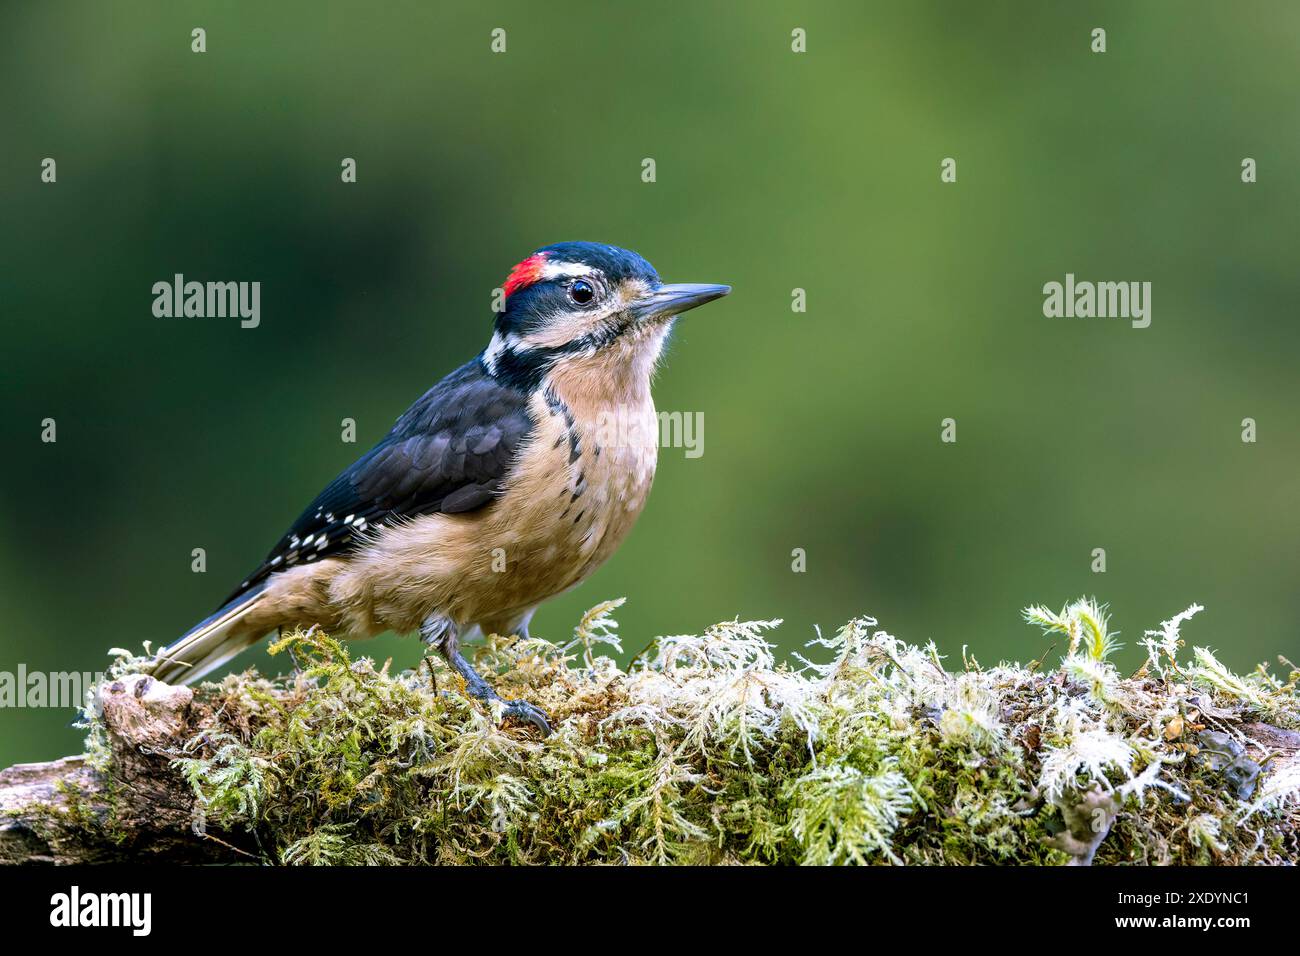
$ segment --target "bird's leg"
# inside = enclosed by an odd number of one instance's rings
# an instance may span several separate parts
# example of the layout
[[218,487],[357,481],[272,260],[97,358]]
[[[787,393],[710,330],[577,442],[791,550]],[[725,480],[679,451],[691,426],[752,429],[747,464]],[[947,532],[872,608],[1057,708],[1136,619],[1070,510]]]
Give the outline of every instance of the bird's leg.
[[460,652],[459,635],[456,625],[445,617],[431,616],[420,626],[421,637],[426,644],[436,649],[465,681],[468,693],[490,705],[494,701],[500,701],[503,715],[526,721],[534,725],[545,735],[549,735],[551,730],[545,714],[541,709],[524,700],[503,700],[496,692],[475,670]]

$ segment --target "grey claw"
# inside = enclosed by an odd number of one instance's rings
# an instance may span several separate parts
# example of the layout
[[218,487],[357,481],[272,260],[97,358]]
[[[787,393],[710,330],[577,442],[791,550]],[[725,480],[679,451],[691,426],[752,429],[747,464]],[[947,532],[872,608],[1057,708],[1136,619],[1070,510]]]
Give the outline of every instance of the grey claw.
[[531,723],[545,736],[549,736],[552,732],[544,711],[532,704],[524,700],[502,701],[502,710],[503,716],[511,717]]

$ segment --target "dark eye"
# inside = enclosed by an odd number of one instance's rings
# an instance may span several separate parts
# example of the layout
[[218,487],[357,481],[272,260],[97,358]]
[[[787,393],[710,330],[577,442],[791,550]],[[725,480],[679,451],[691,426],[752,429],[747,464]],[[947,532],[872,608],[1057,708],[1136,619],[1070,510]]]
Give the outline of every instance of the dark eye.
[[569,294],[572,300],[581,305],[589,304],[595,297],[595,290],[591,283],[582,279],[576,279],[570,287]]

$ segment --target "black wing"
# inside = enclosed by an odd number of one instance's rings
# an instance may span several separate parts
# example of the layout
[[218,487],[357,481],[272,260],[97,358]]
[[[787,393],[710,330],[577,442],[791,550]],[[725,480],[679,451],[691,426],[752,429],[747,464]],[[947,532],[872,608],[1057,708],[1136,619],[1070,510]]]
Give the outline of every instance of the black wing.
[[257,586],[275,571],[353,550],[367,533],[401,518],[437,513],[460,513],[474,510],[494,499],[533,425],[525,392],[492,379],[477,357],[436,384],[401,416],[387,436],[329,484],[295,522],[254,573],[225,600],[227,604]]

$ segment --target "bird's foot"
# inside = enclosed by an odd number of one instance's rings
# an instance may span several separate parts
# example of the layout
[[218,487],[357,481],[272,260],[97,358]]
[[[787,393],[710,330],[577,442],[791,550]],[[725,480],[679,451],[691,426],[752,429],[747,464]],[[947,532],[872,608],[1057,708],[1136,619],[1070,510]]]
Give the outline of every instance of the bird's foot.
[[480,678],[476,684],[466,680],[466,690],[491,708],[495,704],[499,704],[502,718],[512,718],[529,723],[536,727],[544,737],[550,735],[552,731],[545,712],[535,705],[523,699],[508,700],[503,698]]
[[524,721],[533,725],[545,736],[550,736],[551,730],[545,711],[525,700],[504,700],[476,671],[460,652],[458,629],[448,618],[435,616],[427,620],[421,629],[422,638],[428,646],[435,647],[457,674],[464,680],[467,693],[490,706],[499,702],[502,716]]
[[534,726],[545,736],[549,736],[552,731],[544,711],[525,700],[505,700],[480,676],[463,656],[457,653],[448,661],[456,671],[464,680],[467,693],[491,707],[494,702],[500,702],[502,717],[510,717],[530,723]]
[[501,700],[503,716],[510,717],[530,723],[538,729],[544,737],[550,735],[552,731],[544,711],[525,700],[517,699],[515,700]]

